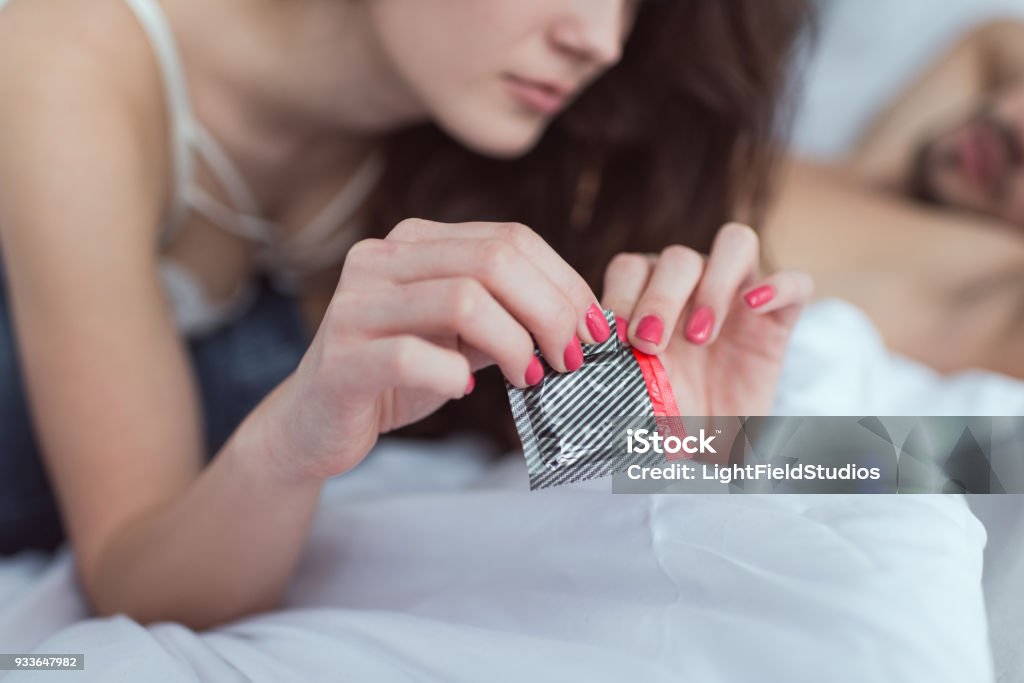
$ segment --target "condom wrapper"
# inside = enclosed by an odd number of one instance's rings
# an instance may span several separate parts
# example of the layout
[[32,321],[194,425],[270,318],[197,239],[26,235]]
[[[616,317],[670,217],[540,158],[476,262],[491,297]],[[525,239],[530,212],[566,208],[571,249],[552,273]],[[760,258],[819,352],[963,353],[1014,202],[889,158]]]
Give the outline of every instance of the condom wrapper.
[[685,434],[676,400],[663,365],[656,356],[645,354],[619,341],[614,312],[604,310],[612,334],[600,344],[583,345],[584,364],[574,372],[560,373],[549,366],[535,349],[545,373],[539,383],[521,390],[506,380],[506,386],[517,430],[522,443],[532,490],[601,477],[620,471],[629,465],[650,460],[651,465],[664,462],[667,456],[651,454],[645,457],[626,454],[626,436],[629,429],[644,429],[683,438]]

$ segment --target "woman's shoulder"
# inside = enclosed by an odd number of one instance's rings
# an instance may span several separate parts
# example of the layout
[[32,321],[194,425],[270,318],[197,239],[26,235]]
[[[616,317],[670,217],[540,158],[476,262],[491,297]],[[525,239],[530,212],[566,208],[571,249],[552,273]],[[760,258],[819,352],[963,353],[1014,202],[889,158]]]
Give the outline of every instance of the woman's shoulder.
[[[168,139],[164,92],[159,65],[142,26],[125,0],[10,0],[0,11],[0,147],[13,158],[39,159],[38,170],[45,174],[55,158],[73,159],[78,166],[67,173],[88,174],[105,157],[117,156],[123,166],[133,166],[137,181],[155,196],[166,194],[170,149],[160,142]],[[24,175],[32,163],[0,170],[0,183],[11,179],[9,174]]]
[[9,0],[0,12],[0,79],[14,80],[23,85],[38,83],[41,89],[59,88],[70,91],[95,92],[97,97],[123,96],[126,102],[152,99],[160,94],[159,72],[146,35],[131,8],[125,0]]

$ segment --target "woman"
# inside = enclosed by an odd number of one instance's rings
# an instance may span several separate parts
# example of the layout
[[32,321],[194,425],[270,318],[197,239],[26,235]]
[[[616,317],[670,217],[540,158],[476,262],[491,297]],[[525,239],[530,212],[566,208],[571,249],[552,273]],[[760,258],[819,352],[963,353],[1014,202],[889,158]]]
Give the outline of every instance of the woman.
[[[742,225],[719,226],[734,215],[754,217],[763,200],[788,52],[805,18],[804,2],[638,2],[622,0],[329,0],[279,1],[12,0],[0,16],[0,225],[10,310],[38,445],[53,485],[86,595],[98,613],[124,612],[141,622],[170,618],[198,628],[276,605],[295,565],[324,479],[357,466],[381,434],[415,422],[474,389],[474,371],[496,364],[485,390],[499,396],[502,377],[522,388],[539,380],[533,342],[557,371],[571,372],[581,364],[580,345],[608,337],[597,306],[611,309],[628,321],[628,342],[661,356],[690,414],[759,414],[768,411],[789,333],[811,291],[807,277],[791,271],[760,277],[757,234]],[[310,342],[287,301],[252,288],[252,275],[262,271],[309,302]],[[274,388],[248,415],[221,410],[219,393],[241,386],[258,400],[264,384]],[[267,368],[258,347],[266,334],[302,355],[296,367]],[[217,456],[204,468],[202,426],[225,421],[232,431],[222,447],[212,431],[205,439]],[[507,404],[488,409],[487,426],[507,423]],[[236,382],[233,371],[258,380]]]

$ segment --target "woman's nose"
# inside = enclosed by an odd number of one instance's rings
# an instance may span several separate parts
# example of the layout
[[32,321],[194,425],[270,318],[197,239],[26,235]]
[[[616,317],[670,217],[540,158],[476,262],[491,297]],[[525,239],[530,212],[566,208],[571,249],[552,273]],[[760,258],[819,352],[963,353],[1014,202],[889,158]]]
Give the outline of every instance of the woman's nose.
[[618,62],[621,56],[627,22],[627,10],[630,0],[570,0],[564,13],[555,23],[552,30],[552,39],[560,49],[570,53],[576,58],[590,62],[601,67],[608,67]]

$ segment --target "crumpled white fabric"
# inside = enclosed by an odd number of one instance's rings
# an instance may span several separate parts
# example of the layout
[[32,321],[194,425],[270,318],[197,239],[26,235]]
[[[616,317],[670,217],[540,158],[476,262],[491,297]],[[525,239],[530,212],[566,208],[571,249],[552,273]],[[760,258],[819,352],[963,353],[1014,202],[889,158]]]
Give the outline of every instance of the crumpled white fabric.
[[[200,634],[171,623],[142,627],[123,616],[84,620],[67,553],[50,562],[29,555],[0,565],[0,643],[5,651],[86,652],[86,668],[75,679],[239,680],[512,681],[526,680],[871,681],[891,680],[968,681],[994,680],[981,578],[986,531],[959,496],[721,495],[610,495],[608,479],[529,493],[522,459],[509,458],[491,467],[471,440],[437,445],[384,442],[360,469],[330,482],[284,611],[252,617]],[[992,413],[1024,407],[1024,384],[982,372],[944,379],[886,353],[872,327],[857,309],[837,300],[811,306],[800,321],[790,348],[776,405],[779,414],[873,414]],[[17,673],[10,680],[33,680],[38,674]],[[43,570],[33,579],[17,566]]]

